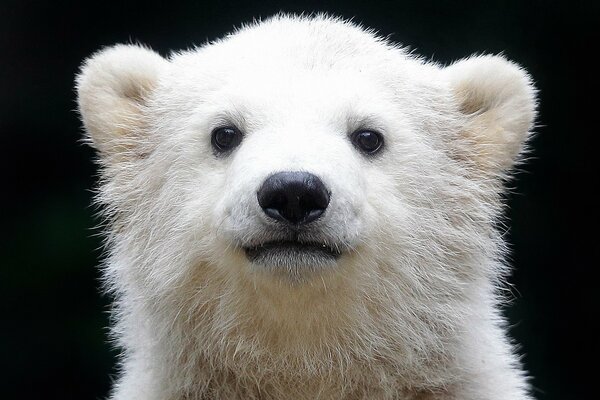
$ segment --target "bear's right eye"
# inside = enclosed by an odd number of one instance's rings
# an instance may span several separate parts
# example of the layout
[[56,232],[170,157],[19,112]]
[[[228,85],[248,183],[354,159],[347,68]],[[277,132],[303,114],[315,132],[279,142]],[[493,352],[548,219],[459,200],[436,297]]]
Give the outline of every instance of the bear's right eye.
[[227,127],[220,127],[213,130],[211,139],[211,143],[214,150],[218,153],[226,153],[232,150],[240,144],[242,140],[242,133],[238,129],[234,127],[229,126]]

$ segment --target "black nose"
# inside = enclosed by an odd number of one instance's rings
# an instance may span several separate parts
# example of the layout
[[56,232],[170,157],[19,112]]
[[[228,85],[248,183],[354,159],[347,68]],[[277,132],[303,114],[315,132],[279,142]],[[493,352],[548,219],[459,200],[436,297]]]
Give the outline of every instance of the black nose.
[[257,194],[259,204],[262,208],[266,215],[276,220],[296,224],[306,224],[315,220],[323,213],[329,204],[330,196],[323,182],[316,176],[307,172],[287,171],[277,173],[267,178],[260,188]]

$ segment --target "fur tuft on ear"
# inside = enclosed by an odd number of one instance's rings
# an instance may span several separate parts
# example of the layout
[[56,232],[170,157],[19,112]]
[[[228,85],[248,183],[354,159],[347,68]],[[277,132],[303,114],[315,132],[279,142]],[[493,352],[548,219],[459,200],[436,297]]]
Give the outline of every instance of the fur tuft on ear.
[[149,95],[155,87],[161,72],[169,62],[153,51],[137,45],[116,45],[98,52],[85,61],[76,80],[79,111],[90,143],[104,157],[114,157],[132,150],[143,123],[143,110]]
[[536,111],[536,91],[527,73],[517,65],[500,56],[476,56],[461,60],[443,70],[449,82],[457,103],[458,111],[465,116],[466,124],[463,129],[462,136],[468,144],[467,156],[484,174],[503,175],[514,166],[533,127]]

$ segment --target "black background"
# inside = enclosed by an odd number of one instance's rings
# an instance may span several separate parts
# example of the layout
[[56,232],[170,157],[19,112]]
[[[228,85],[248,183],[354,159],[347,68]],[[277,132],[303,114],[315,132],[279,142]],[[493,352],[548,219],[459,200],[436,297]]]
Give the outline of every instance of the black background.
[[278,12],[326,11],[359,21],[443,64],[474,53],[503,53],[529,70],[540,90],[539,127],[532,143],[532,158],[510,185],[507,240],[512,244],[511,260],[516,269],[511,281],[515,300],[506,311],[511,323],[511,333],[521,345],[524,362],[533,377],[536,399],[584,399],[593,393],[597,334],[591,323],[598,317],[594,274],[598,264],[596,201],[593,194],[598,184],[595,142],[598,128],[595,64],[590,57],[598,50],[592,33],[597,31],[600,15],[597,2],[505,1],[458,2],[448,1],[324,1],[320,2],[264,1],[255,4],[235,2],[62,2],[0,1],[0,168],[4,178],[0,209],[2,213],[0,288],[1,325],[0,338],[1,398],[98,399],[107,394],[116,354],[106,341],[108,298],[100,296],[97,266],[101,251],[90,201],[95,173],[92,150],[80,144],[81,128],[75,111],[73,80],[82,60],[103,46],[120,42],[141,41],[165,55],[172,49],[181,49],[221,36],[235,25]]

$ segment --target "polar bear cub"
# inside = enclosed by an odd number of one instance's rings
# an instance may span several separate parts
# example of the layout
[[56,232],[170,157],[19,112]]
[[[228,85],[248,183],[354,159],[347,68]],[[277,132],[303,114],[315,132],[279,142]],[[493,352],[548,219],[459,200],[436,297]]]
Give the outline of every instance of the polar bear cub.
[[281,15],[243,27],[221,40],[164,58],[142,45],[117,45],[98,52],[85,62],[77,79],[79,109],[90,145],[97,149],[101,175],[97,197],[106,218],[108,255],[102,267],[106,286],[115,298],[114,334],[123,350],[120,372],[110,397],[115,400],[282,399],[355,399],[530,400],[527,381],[500,312],[502,283],[508,272],[503,241],[496,223],[501,219],[503,185],[522,152],[534,122],[536,101],[531,79],[522,69],[500,56],[474,56],[446,66],[428,62],[350,22],[325,16],[303,17]]

